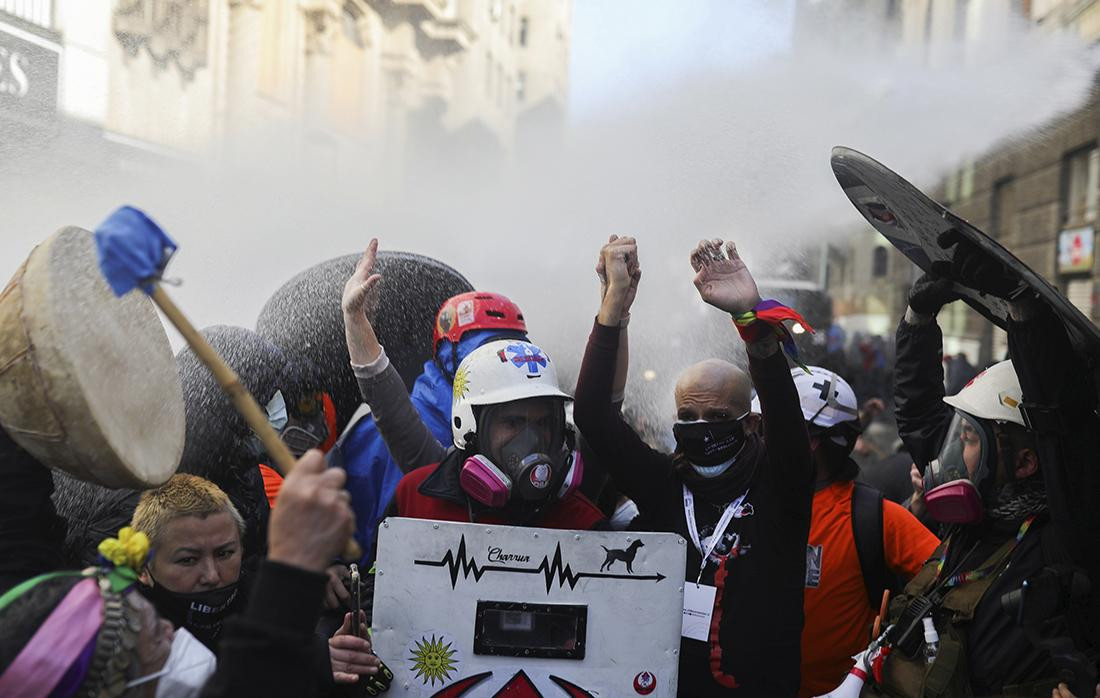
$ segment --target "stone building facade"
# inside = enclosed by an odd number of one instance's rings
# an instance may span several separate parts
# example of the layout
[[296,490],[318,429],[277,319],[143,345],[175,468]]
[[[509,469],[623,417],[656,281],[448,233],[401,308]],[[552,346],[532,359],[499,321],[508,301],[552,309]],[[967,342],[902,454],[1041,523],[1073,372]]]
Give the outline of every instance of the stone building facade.
[[65,131],[100,131],[107,142],[128,149],[183,158],[217,154],[238,136],[284,131],[292,124],[304,147],[337,160],[347,143],[376,144],[378,158],[397,163],[419,129],[444,141],[476,141],[507,154],[515,145],[518,125],[532,112],[564,120],[568,88],[571,0],[0,0],[0,118],[19,123],[22,130],[0,130],[0,146],[12,146],[26,140],[28,129],[46,130],[46,137],[63,137]]

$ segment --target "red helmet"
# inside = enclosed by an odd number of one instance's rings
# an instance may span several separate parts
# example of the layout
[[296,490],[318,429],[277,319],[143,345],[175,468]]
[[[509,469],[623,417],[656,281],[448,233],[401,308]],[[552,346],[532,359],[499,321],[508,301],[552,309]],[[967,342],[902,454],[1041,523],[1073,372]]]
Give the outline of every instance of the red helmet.
[[453,296],[443,303],[437,315],[434,330],[433,349],[437,351],[440,341],[445,339],[457,344],[463,334],[471,330],[492,329],[513,330],[526,333],[527,329],[522,312],[516,304],[502,294],[474,291]]

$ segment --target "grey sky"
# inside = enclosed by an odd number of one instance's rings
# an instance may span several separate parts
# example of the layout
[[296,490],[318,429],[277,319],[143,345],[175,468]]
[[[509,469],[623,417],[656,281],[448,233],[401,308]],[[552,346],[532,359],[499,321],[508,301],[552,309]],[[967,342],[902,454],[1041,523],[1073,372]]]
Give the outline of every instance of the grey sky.
[[582,117],[605,104],[654,84],[665,84],[684,74],[716,67],[728,67],[766,57],[784,49],[788,43],[793,14],[793,0],[587,0],[574,0],[571,78],[571,108],[574,115]]

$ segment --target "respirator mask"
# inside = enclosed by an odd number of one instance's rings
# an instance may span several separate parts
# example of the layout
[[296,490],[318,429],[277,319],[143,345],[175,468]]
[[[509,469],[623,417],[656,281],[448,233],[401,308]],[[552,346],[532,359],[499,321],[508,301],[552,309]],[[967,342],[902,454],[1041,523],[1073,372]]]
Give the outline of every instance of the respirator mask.
[[545,398],[486,406],[478,417],[478,453],[468,458],[463,465],[460,475],[461,486],[470,497],[489,507],[502,508],[512,501],[535,505],[555,497],[562,498],[578,486],[583,476],[583,462],[578,451],[572,448],[571,439],[567,439],[563,404],[558,400]]
[[[308,450],[322,447],[329,435],[324,406],[324,395],[320,392],[307,392],[297,399],[293,413],[289,410],[283,392],[278,390],[264,408],[269,422],[295,458],[300,458]],[[253,455],[259,458],[266,456],[266,450],[257,436],[250,434],[250,445]]]
[[938,457],[929,464],[924,473],[925,502],[930,516],[939,522],[967,524],[979,522],[984,515],[983,493],[989,486],[989,480],[993,475],[996,457],[994,436],[987,422],[957,410],[949,427]]

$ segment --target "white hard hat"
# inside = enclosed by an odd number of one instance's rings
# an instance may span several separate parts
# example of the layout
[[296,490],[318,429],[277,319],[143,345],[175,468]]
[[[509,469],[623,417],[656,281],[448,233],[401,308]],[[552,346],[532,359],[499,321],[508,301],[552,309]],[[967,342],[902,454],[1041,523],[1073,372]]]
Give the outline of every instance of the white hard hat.
[[485,344],[469,353],[456,370],[453,384],[452,429],[454,445],[461,450],[467,448],[468,440],[476,435],[477,429],[473,406],[491,405],[538,397],[552,397],[572,400],[571,396],[560,389],[554,363],[537,345],[521,340],[497,340]]
[[796,368],[791,371],[795,387],[799,395],[800,405],[806,422],[827,429],[844,422],[859,421],[858,404],[854,392],[849,384],[835,372],[816,366],[808,366],[808,372],[801,368]]
[[958,394],[943,398],[945,403],[974,417],[1000,422],[1010,422],[1026,427],[1024,419],[1019,407],[1022,401],[1022,389],[1010,359],[990,367],[976,376]]

